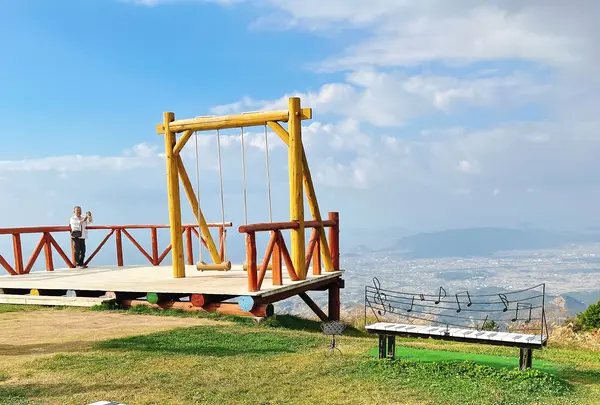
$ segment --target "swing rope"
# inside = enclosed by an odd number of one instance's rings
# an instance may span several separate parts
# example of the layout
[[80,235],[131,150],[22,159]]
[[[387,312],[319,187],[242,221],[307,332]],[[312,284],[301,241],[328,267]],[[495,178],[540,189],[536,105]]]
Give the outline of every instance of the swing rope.
[[269,161],[268,138],[267,131],[267,127],[265,124],[264,129],[265,142],[266,158],[266,170],[267,174],[268,192],[269,214],[269,222],[272,222],[272,213],[271,192],[270,169]]
[[224,207],[223,181],[222,170],[220,136],[220,132],[221,131],[217,130],[218,157],[219,173],[220,185],[220,189],[221,207],[222,223],[223,239],[224,261],[227,257],[227,247],[225,242],[226,236],[225,222]]
[[200,191],[199,168],[198,144],[198,136],[197,131],[194,132],[195,138],[195,145],[196,167],[196,180],[197,186],[198,208],[197,217],[198,221],[199,253],[200,262],[204,262],[203,259],[202,236],[202,232],[200,224],[201,211],[200,204]]
[[244,134],[244,130],[242,126],[241,128],[241,137],[242,157],[242,161],[243,181],[243,185],[244,207],[244,216],[246,226],[248,224],[247,215],[247,202],[246,181],[245,159]]

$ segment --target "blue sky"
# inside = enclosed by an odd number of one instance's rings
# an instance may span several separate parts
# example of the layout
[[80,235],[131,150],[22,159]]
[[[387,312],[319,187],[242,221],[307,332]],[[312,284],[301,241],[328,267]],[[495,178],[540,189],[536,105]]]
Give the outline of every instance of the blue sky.
[[[474,226],[517,226],[525,224],[554,229],[579,229],[598,224],[595,213],[599,195],[598,126],[599,83],[593,68],[600,59],[595,46],[600,32],[592,17],[600,6],[593,2],[578,0],[579,8],[555,4],[543,8],[536,2],[450,2],[430,0],[412,4],[395,0],[346,0],[291,2],[276,0],[201,1],[197,0],[66,0],[59,2],[25,0],[4,3],[0,39],[4,59],[0,67],[0,114],[4,134],[0,157],[0,186],[4,191],[0,206],[0,221],[8,226],[63,223],[74,203],[93,210],[101,223],[167,222],[168,217],[162,139],[154,130],[164,111],[174,111],[177,118],[282,108],[288,95],[297,95],[315,111],[313,121],[304,123],[305,145],[323,211],[339,211],[348,229],[396,226],[407,232]],[[267,212],[262,128],[253,128],[247,134],[250,222],[265,222]],[[228,220],[243,222],[239,137],[231,130],[224,154]],[[220,220],[214,134],[203,134],[200,147],[203,203],[210,220]],[[276,221],[289,217],[285,150],[272,139],[272,170]],[[195,170],[193,143],[185,150],[185,162],[192,174]],[[184,219],[193,219],[184,198]],[[14,216],[14,210],[25,210],[27,216]]]

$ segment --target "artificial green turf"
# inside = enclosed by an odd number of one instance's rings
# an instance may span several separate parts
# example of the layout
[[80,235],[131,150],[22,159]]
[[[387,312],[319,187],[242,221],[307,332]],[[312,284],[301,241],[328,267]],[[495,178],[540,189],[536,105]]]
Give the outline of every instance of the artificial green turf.
[[[396,346],[395,355],[395,359],[426,362],[457,361],[471,361],[479,364],[497,368],[514,368],[519,366],[519,350],[515,348],[515,357],[507,357],[494,355],[480,354],[476,354],[461,352],[443,351],[406,347],[400,346]],[[557,374],[556,364],[550,361],[535,359],[535,352],[534,350],[533,368],[549,373]],[[374,348],[367,353],[368,357],[378,357],[378,348]]]

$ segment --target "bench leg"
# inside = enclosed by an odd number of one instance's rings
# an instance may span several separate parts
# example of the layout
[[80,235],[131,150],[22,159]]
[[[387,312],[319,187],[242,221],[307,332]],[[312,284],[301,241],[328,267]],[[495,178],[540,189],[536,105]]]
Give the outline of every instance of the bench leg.
[[392,335],[387,337],[388,341],[387,350],[387,357],[393,359],[394,359],[395,353],[395,336]]
[[520,348],[520,356],[519,367],[521,370],[525,370],[531,368],[532,366],[532,349],[522,348]]
[[384,334],[379,334],[379,358],[385,358],[386,356],[386,337],[388,337]]

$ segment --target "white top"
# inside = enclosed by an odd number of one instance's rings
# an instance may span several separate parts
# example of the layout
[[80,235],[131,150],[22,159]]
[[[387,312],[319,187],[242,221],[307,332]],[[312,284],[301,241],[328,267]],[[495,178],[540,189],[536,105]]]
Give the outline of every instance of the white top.
[[81,230],[82,232],[82,236],[78,238],[81,239],[87,239],[87,225],[89,220],[88,218],[88,221],[82,221],[86,218],[83,216],[75,216],[75,215],[70,218],[69,224],[72,231]]

